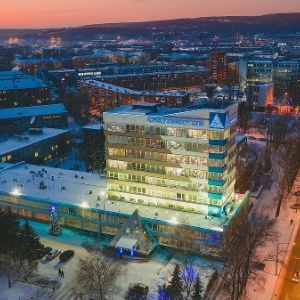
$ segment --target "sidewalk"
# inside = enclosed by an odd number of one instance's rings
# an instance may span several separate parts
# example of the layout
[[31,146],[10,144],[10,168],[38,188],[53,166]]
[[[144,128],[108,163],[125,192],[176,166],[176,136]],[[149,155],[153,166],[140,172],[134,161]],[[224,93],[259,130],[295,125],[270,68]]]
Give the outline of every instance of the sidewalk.
[[[273,300],[277,299],[283,284],[286,272],[286,266],[289,259],[292,245],[299,226],[299,212],[295,213],[295,210],[290,208],[291,205],[296,202],[296,197],[292,193],[285,199],[280,211],[280,214],[276,221],[276,229],[278,230],[279,236],[278,240],[276,244],[273,243],[268,245],[262,249],[258,249],[259,252],[266,265],[264,271],[266,278],[263,290],[249,285],[247,288],[247,299],[252,300],[262,299],[267,300]],[[278,183],[274,180],[270,190],[263,189],[258,198],[256,199],[251,199],[256,207],[257,207],[268,213],[271,217],[275,217],[276,204],[273,200],[277,194],[277,187]]]

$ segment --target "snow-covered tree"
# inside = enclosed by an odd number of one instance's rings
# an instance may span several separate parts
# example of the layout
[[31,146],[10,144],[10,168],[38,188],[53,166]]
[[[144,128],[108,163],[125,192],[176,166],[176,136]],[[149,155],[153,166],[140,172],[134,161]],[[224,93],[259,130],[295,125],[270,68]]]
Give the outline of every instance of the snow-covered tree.
[[182,294],[183,292],[183,283],[181,277],[181,272],[180,267],[177,263],[174,267],[173,273],[170,275],[172,276],[171,278],[170,285],[166,287],[166,292],[168,299],[173,300],[182,300],[183,298]]
[[201,300],[203,299],[202,294],[203,288],[202,283],[200,279],[199,275],[197,275],[196,279],[195,279],[193,287],[192,300]]

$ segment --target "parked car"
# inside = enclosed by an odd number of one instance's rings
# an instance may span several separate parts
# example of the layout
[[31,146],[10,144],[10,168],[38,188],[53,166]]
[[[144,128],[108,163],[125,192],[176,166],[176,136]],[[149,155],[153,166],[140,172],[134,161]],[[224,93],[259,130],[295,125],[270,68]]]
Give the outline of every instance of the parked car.
[[130,283],[128,289],[129,287],[129,291],[135,293],[143,295],[147,294],[149,292],[149,288],[146,284],[140,283]]
[[294,194],[296,196],[300,196],[300,191],[295,191]]
[[61,254],[61,250],[56,249],[52,249],[46,256],[46,260],[47,259],[51,260],[55,258]]
[[297,282],[298,283],[299,282],[300,272],[299,270],[294,270],[292,276],[292,282]]
[[296,203],[292,205],[289,207],[292,209],[300,209],[300,203]]
[[75,250],[70,249],[68,250],[67,250],[61,253],[59,257],[59,260],[63,262],[67,261],[68,260],[73,257],[75,252],[73,251]]

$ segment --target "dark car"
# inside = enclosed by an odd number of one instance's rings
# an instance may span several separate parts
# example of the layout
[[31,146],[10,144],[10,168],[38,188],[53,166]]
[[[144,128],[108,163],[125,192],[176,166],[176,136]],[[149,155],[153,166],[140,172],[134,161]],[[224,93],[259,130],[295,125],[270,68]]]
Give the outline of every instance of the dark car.
[[143,295],[145,295],[149,292],[149,288],[146,284],[140,283],[130,283],[128,289],[129,287],[129,291],[135,293]]
[[59,260],[63,262],[64,262],[68,260],[73,257],[75,252],[73,252],[75,251],[70,249],[68,250],[67,250],[61,253],[59,257]]

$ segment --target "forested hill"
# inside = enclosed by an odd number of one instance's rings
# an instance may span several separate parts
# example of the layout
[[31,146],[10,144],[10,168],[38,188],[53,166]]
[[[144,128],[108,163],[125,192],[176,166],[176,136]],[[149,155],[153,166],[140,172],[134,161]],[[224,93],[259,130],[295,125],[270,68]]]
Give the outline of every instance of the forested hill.
[[165,20],[157,21],[122,23],[97,24],[66,28],[44,29],[0,29],[0,38],[7,38],[13,34],[23,38],[32,38],[45,37],[57,35],[64,39],[81,39],[88,40],[96,38],[100,35],[111,36],[119,35],[125,38],[130,38],[143,37],[148,38],[159,32],[164,33],[175,38],[182,35],[188,34],[191,32],[198,32],[199,36],[211,35],[216,34],[231,35],[236,33],[253,35],[254,34],[300,34],[300,13],[287,13],[283,14],[273,14],[258,16],[234,16],[212,17],[207,17],[188,19]]

